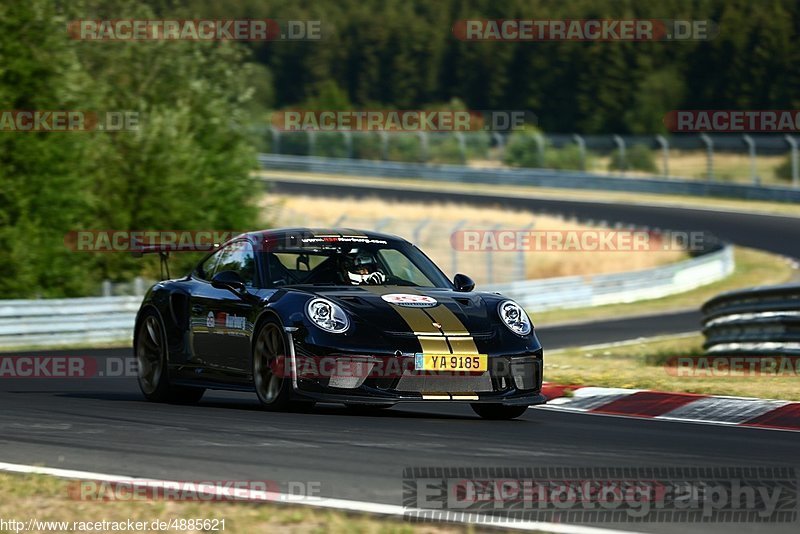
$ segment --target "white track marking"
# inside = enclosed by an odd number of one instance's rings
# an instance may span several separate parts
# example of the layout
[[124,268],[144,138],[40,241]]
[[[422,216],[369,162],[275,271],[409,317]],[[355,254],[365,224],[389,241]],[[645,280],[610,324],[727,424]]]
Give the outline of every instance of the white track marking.
[[800,430],[775,427],[770,427],[752,426],[729,422],[700,420],[694,419],[682,419],[663,416],[653,417],[622,414],[612,414],[588,411],[581,408],[570,408],[569,404],[561,406],[548,404],[542,405],[535,405],[529,408],[532,409],[580,414],[595,417],[605,417],[631,419],[642,421],[647,421],[690,424],[721,426],[743,430],[794,432],[800,432]]
[[738,424],[743,423],[789,404],[789,401],[766,400],[756,399],[737,399],[714,397],[706,397],[686,404],[657,417],[668,419],[694,421],[692,420],[721,422]]
[[[380,515],[401,517],[405,514],[426,512],[423,510],[394,505],[330,498],[320,498],[309,501],[297,500],[297,496],[285,494],[278,494],[247,490],[248,500],[290,504],[333,509],[349,512],[357,512]],[[528,521],[498,521],[497,517],[474,514],[464,514],[462,520],[457,522],[497,528],[532,531],[540,531],[558,534],[636,534],[636,531],[620,530],[556,523]],[[177,481],[121,476],[103,473],[7,463],[0,462],[0,471],[16,473],[49,475],[60,478],[106,482],[122,482],[137,486],[148,486],[170,484],[177,484]],[[203,493],[224,496],[230,496],[230,488],[219,486],[203,486]]]
[[593,411],[593,410],[637,392],[647,392],[647,390],[607,387],[589,387],[578,387],[572,391],[570,396],[557,397],[550,400],[544,405],[535,405],[530,408],[595,415],[698,424],[703,424],[743,428],[791,432],[796,432],[800,430],[789,428],[749,426],[746,422],[793,403],[790,401],[749,397],[721,396],[700,396],[690,402],[657,416],[648,416],[633,414],[611,414]]

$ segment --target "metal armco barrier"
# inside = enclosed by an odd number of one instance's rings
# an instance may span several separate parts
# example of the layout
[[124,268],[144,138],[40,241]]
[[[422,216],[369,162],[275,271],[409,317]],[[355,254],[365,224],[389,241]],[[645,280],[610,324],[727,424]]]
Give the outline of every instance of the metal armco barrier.
[[120,296],[65,299],[18,300],[0,300],[0,347],[47,346],[67,344],[96,343],[121,340],[131,338],[136,314],[142,301],[142,296]]
[[726,246],[715,251],[684,261],[660,267],[629,272],[587,276],[574,276],[516,282],[480,287],[484,291],[495,291],[508,296],[533,313],[547,310],[597,306],[632,302],[662,297],[686,291],[720,280],[733,272],[735,265],[732,246]]
[[709,354],[774,355],[800,355],[800,284],[783,285],[760,287],[723,293],[713,298],[703,305],[703,332],[706,339],[704,347]]
[[779,187],[670,179],[631,178],[574,171],[563,171],[546,169],[496,168],[477,168],[459,165],[442,165],[303,156],[261,154],[257,157],[263,169],[270,170],[282,170],[313,173],[395,178],[412,178],[467,183],[535,186],[542,187],[636,192],[662,194],[720,197],[787,202],[800,202],[800,190]]
[[[662,267],[638,271],[605,275],[534,280],[479,287],[479,291],[495,291],[502,292],[533,312],[557,308],[569,308],[626,302],[654,298],[685,291],[723,278],[734,270],[732,247],[724,247],[704,255]],[[132,339],[135,316],[143,297],[124,297],[0,301],[0,348],[92,343]]]

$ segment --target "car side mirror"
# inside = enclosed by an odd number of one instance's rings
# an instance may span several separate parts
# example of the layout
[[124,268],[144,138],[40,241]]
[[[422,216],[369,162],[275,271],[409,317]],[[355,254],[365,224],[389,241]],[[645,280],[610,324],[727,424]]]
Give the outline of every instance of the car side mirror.
[[226,289],[238,295],[245,293],[246,287],[244,282],[238,272],[231,270],[227,270],[216,273],[213,277],[211,281],[212,286],[218,289]]
[[457,291],[462,292],[469,292],[473,290],[475,286],[475,282],[471,278],[466,275],[458,273],[454,277],[454,284]]

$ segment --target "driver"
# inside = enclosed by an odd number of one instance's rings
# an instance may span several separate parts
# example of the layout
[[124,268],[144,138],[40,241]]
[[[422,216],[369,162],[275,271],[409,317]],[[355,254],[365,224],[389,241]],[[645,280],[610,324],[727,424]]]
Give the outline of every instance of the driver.
[[386,276],[382,273],[374,256],[368,253],[360,253],[354,258],[352,267],[348,269],[348,275],[350,282],[354,285],[380,285],[386,282]]

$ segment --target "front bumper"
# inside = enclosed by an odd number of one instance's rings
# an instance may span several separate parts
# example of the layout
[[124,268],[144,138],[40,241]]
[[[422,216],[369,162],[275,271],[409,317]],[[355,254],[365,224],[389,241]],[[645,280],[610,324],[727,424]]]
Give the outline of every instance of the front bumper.
[[320,357],[322,350],[317,347],[310,351],[307,347],[299,347],[293,356],[295,360],[294,390],[297,397],[321,401],[355,404],[392,405],[397,403],[438,401],[514,405],[543,404],[547,400],[541,393],[543,360],[541,349],[529,353],[505,355],[488,355],[488,371],[477,373],[420,372],[413,369],[414,354],[387,354],[369,355],[335,352],[331,351]]
[[433,398],[426,398],[421,394],[405,394],[395,393],[387,396],[384,392],[373,392],[363,389],[356,396],[348,393],[296,390],[297,396],[303,399],[310,399],[321,402],[332,402],[349,404],[378,405],[392,406],[399,403],[420,402],[449,402],[491,404],[499,404],[508,406],[531,405],[545,404],[547,398],[539,393],[531,393],[508,395],[479,395],[477,399],[471,400],[461,398],[446,398],[438,395]]

